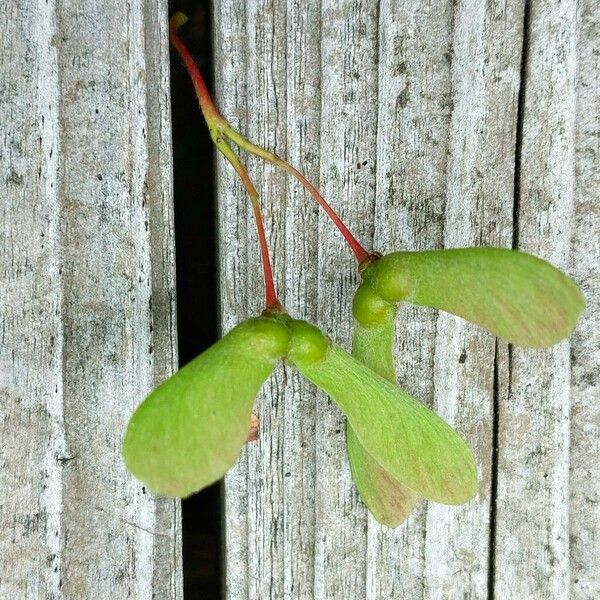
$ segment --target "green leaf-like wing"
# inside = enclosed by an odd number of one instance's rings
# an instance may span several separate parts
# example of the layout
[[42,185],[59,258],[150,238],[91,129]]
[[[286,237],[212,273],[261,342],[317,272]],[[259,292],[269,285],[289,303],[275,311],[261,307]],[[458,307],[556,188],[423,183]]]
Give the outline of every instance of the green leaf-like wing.
[[414,508],[418,495],[408,488],[397,481],[369,455],[358,439],[356,434],[348,422],[346,444],[352,475],[362,501],[378,522],[389,527],[396,527],[406,520]]
[[[458,434],[433,412],[333,343],[318,342],[319,351],[315,351],[316,343],[307,351],[307,336],[302,332],[293,331],[288,357],[307,378],[330,395],[346,415],[360,443],[371,457],[400,483],[430,500],[448,504],[460,504],[472,498],[477,492],[476,468],[471,451]],[[318,330],[312,327],[311,335],[316,341]],[[302,330],[311,327],[302,323]]]
[[185,497],[220,479],[236,460],[247,436],[251,412],[256,394],[274,367],[276,360],[287,352],[289,333],[285,326],[267,318],[258,318],[245,321],[155,389],[136,410],[129,423],[124,442],[123,453],[126,465],[135,476],[144,482],[156,493],[169,496]]
[[396,384],[396,376],[393,355],[393,343],[394,317],[393,313],[380,324],[368,327],[363,325],[355,318],[352,345],[352,355],[388,381]]
[[[401,524],[411,513],[418,497],[414,492],[394,479],[391,475],[372,458],[359,441],[348,420],[346,432],[347,449],[352,475],[360,496],[364,503],[377,521],[390,527],[395,527]],[[393,312],[383,319],[383,323],[369,327],[365,327],[355,320],[352,355],[386,379],[395,384],[395,372],[392,353],[393,331]]]
[[569,335],[584,307],[584,299],[578,288],[568,276],[545,261],[521,252],[498,248],[467,248],[420,252],[400,252],[387,255],[371,264],[363,273],[364,285],[368,286],[380,297],[390,302],[406,301],[414,304],[434,307],[456,315],[485,328],[502,339],[521,346],[538,347],[550,346]]

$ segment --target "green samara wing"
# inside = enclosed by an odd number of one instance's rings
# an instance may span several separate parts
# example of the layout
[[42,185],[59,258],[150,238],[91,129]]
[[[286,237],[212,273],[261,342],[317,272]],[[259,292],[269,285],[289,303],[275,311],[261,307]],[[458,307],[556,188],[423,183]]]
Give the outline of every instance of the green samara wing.
[[180,497],[185,497],[219,480],[235,462],[246,439],[255,396],[275,365],[276,360],[287,352],[289,333],[285,326],[270,319],[261,317],[242,322],[216,343],[156,388],[137,409],[130,420],[124,441],[123,454],[127,468],[157,494]]
[[307,378],[327,393],[345,413],[360,443],[371,457],[398,482],[430,500],[448,504],[460,504],[472,498],[477,493],[477,475],[472,453],[460,436],[433,412],[336,345],[330,342],[314,327],[304,322],[295,321],[291,324],[292,336],[288,357]]
[[[414,508],[418,495],[414,492],[394,479],[364,448],[359,441],[349,421],[347,421],[346,438],[348,455],[353,479],[362,500],[377,521],[390,527],[398,526],[407,518]],[[393,333],[393,311],[384,318],[382,323],[367,328],[355,319],[352,355],[386,379],[395,384],[395,372],[392,353]]]
[[547,262],[522,252],[499,248],[466,248],[419,252],[397,252],[380,258],[367,267],[363,274],[364,283],[377,295],[390,302],[406,301],[413,304],[434,307],[456,315],[481,326],[508,342],[523,346],[536,347],[548,347],[569,335],[584,307],[584,299],[578,288],[568,276]]

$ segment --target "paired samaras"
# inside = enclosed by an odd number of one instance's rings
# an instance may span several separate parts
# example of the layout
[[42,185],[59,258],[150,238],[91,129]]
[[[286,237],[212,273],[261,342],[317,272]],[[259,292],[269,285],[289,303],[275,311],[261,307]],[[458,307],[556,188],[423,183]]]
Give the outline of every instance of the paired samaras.
[[129,470],[158,494],[184,497],[220,479],[236,460],[245,441],[254,398],[279,358],[288,357],[301,373],[332,397],[348,418],[348,450],[353,476],[363,500],[378,520],[393,527],[405,519],[419,496],[445,504],[461,504],[477,494],[476,466],[470,448],[454,430],[429,409],[396,386],[392,354],[394,304],[400,300],[445,310],[483,327],[509,342],[526,346],[548,346],[569,335],[585,303],[575,283],[553,266],[532,256],[510,250],[483,248],[393,254],[374,261],[363,273],[364,280],[356,294],[353,310],[356,321],[352,356],[326,338],[313,325],[279,314],[245,321],[150,394],[133,415],[125,437],[123,453]]

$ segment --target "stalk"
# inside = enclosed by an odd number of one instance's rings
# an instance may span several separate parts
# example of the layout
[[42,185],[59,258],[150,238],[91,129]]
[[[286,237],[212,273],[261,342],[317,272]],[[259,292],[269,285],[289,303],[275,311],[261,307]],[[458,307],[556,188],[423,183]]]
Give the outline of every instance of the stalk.
[[222,129],[226,122],[224,118],[220,115],[212,99],[202,76],[189,51],[177,33],[178,28],[187,21],[187,17],[181,13],[176,13],[170,20],[170,40],[180,57],[192,80],[199,102],[201,110],[213,141],[217,148],[229,162],[239,176],[250,199],[257,229],[265,287],[266,307],[269,311],[281,312],[285,311],[277,296],[274,283],[272,267],[258,193],[244,165],[222,134]]
[[369,252],[363,247],[337,214],[316,188],[301,172],[279,156],[255,144],[236,131],[219,112],[212,99],[202,76],[186,46],[178,36],[177,29],[187,21],[187,17],[181,13],[176,13],[171,20],[170,26],[171,42],[180,55],[191,78],[205,119],[209,128],[213,140],[219,149],[223,152],[217,143],[225,137],[245,151],[258,157],[282,169],[297,179],[313,198],[322,208],[340,232],[357,259],[359,265],[372,258],[373,254]]
[[330,219],[338,229],[355,256],[359,264],[366,260],[372,254],[367,251],[363,247],[334,210],[317,189],[303,174],[289,163],[274,153],[255,144],[237,132],[227,122],[223,128],[223,134],[236,144],[239,147],[249,153],[257,156],[272,164],[281,168],[297,179],[313,198],[323,209]]

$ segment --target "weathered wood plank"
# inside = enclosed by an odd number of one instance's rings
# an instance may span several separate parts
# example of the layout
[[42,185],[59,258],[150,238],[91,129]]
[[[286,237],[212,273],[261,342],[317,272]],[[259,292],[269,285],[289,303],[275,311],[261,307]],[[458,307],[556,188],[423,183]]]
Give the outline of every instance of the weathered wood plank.
[[[377,202],[374,216],[375,249],[382,252],[404,249],[429,249],[443,246],[444,218],[449,131],[452,102],[451,78],[452,28],[453,15],[451,2],[441,2],[431,5],[415,2],[401,3],[386,1],[381,3],[380,16],[377,181]],[[394,530],[380,525],[370,516],[369,522],[367,598],[424,598],[426,594],[425,569],[427,503],[419,502],[415,511],[404,525]],[[434,311],[402,307],[397,320],[395,357],[399,384],[431,407],[434,401],[434,361],[437,315]]]
[[[284,556],[291,554],[284,541],[284,506],[288,506],[284,494],[284,451],[285,427],[284,414],[285,400],[297,390],[292,381],[288,386],[283,366],[279,365],[274,375],[267,383],[256,405],[261,425],[259,441],[248,446],[248,553],[249,597],[283,597],[285,586]],[[248,113],[247,128],[248,135],[263,147],[269,147],[277,153],[286,154],[287,123],[286,118],[286,3],[267,0],[250,0],[246,5]],[[286,221],[297,222],[294,214],[286,214],[287,177],[284,172],[253,158],[249,165],[249,172],[259,186],[268,229],[277,289],[283,291],[282,284],[288,258],[286,252]],[[256,266],[247,274],[248,306],[255,315],[264,308],[264,286],[261,275],[257,238],[253,221],[248,220],[248,252]],[[246,198],[241,201],[248,205]]]
[[[315,498],[315,423],[314,390],[291,371],[275,375],[272,392],[256,404],[262,417],[260,443],[250,447],[226,482],[227,572],[227,591],[230,597],[251,597],[267,590],[276,597],[284,589],[288,593],[310,598],[322,585],[337,590],[340,578],[359,578],[356,584],[364,588],[364,571],[355,571],[356,559],[364,560],[363,553],[349,553],[357,541],[342,518],[331,519],[327,504],[347,501],[341,496],[326,497],[335,487],[316,487],[322,498]],[[330,52],[345,48],[354,53],[353,35],[364,37],[365,23],[361,27],[362,33],[343,30],[353,24],[353,16],[342,10],[337,20],[291,2],[286,16],[298,19],[301,29],[295,33],[301,40],[290,42],[289,54],[299,56],[285,88],[286,78],[276,78],[278,61],[273,61],[272,51],[285,41],[284,5],[263,5],[260,11],[247,17],[250,24],[247,41],[235,30],[237,49],[227,43],[227,52],[217,53],[218,72],[223,76],[218,88],[223,96],[221,106],[230,107],[235,118],[240,107],[239,62],[244,60],[246,45],[257,67],[252,67],[248,85],[252,110],[248,119],[252,137],[294,160],[297,150],[299,159],[308,160],[308,173],[318,180],[319,115],[320,47],[312,42],[319,35],[319,21],[331,23],[331,36],[347,35],[342,43],[337,37],[330,43]],[[282,177],[265,168],[256,171],[274,241],[275,267],[281,265],[285,271],[285,287],[281,287],[287,307],[298,316],[315,320],[321,311],[317,310],[316,278],[322,272],[317,267],[317,209],[294,182],[280,189],[273,184]],[[357,140],[362,132],[371,136],[370,148],[373,152],[376,114],[362,96],[338,98],[337,80],[352,81],[365,57],[360,52],[348,56],[352,69],[336,74],[336,85],[329,86],[332,110],[328,120],[331,140],[322,143],[334,145],[336,153],[347,146],[347,136]],[[234,307],[232,290],[224,291],[225,322],[239,309],[240,298],[259,311],[262,285],[257,264],[247,291],[236,289]],[[352,487],[344,451],[331,454],[336,464],[322,464],[327,473],[319,472],[318,479],[326,482],[338,476],[338,463],[343,464],[344,495],[349,497],[364,531],[365,516]],[[333,265],[325,269],[336,274],[330,278],[336,287],[340,260],[349,275],[347,285],[355,285],[354,263],[328,223],[322,226],[335,249],[322,255],[335,261]],[[216,12],[217,48],[223,48],[220,36],[240,6],[223,2]],[[346,193],[348,177],[361,179],[352,156],[339,170],[336,191]],[[349,287],[344,308],[332,304],[336,319],[321,319],[329,332],[342,315],[349,342]],[[232,208],[222,211],[222,237],[231,236],[230,217],[246,199],[239,195],[232,198]],[[334,422],[325,428],[336,430],[336,445],[343,449],[343,429],[339,413],[331,413],[330,403],[323,398],[326,416],[333,414]],[[361,104],[373,126],[356,131],[357,118],[352,118],[353,105]],[[242,212],[251,254],[255,243],[253,225]],[[291,191],[286,211],[276,222],[277,206],[284,201],[286,188]],[[300,132],[285,122],[285,105],[299,108],[288,117],[290,125],[301,119]],[[284,517],[279,511],[274,525],[270,520],[278,498],[284,502]],[[245,460],[252,464],[249,472],[261,475],[254,481],[238,475],[246,469]],[[367,42],[372,50],[371,64],[375,67],[375,33],[371,33]],[[357,189],[373,194],[364,177]],[[230,173],[221,171],[221,180],[227,190]],[[301,531],[301,557],[293,530]],[[372,25],[377,15],[372,10],[365,13]],[[315,111],[316,119],[308,122],[306,109]],[[341,117],[348,123],[346,132],[338,129]],[[328,61],[336,70],[343,56]],[[285,146],[287,130],[280,125],[290,128],[289,152]],[[319,522],[320,539],[314,539],[315,521]],[[375,76],[363,80],[375,90]],[[290,421],[281,422],[281,404]],[[237,106],[231,106],[229,98],[237,96]],[[246,11],[254,11],[254,3],[247,3]],[[245,251],[233,248],[237,259]],[[319,433],[324,445],[329,444],[324,433]],[[227,271],[223,272],[224,280],[233,281]],[[320,558],[314,562],[315,544]],[[347,104],[350,115],[341,114]],[[237,89],[229,96],[222,92]],[[250,581],[243,573],[248,568]],[[334,163],[327,168],[338,170]]]
[[[499,443],[495,588],[497,597],[539,598],[567,598],[569,594],[569,438],[570,386],[569,342],[565,341],[551,349],[537,351],[513,348],[510,357],[510,388],[507,401],[499,406]],[[516,244],[518,248],[545,258],[563,269],[568,269],[574,185],[574,151],[576,44],[576,1],[558,3],[540,0],[531,3],[527,35],[522,112],[522,131],[518,172],[518,204],[516,208]]]
[[[219,104],[229,118],[256,139],[303,166],[365,243],[372,239],[376,250],[475,245],[512,245],[514,225],[519,246],[567,268],[573,190],[575,5],[535,2],[529,14],[524,104],[518,107],[526,19],[523,2],[390,2],[322,2],[321,12],[292,0],[261,3],[216,2],[216,69]],[[479,459],[482,491],[475,501],[459,509],[421,503],[406,524],[393,532],[367,517],[349,478],[340,412],[288,369],[277,372],[256,405],[261,415],[261,442],[247,449],[225,483],[227,597],[356,598],[487,598],[490,589],[499,597],[563,597],[568,588],[568,363],[565,344],[552,351],[534,352],[512,349],[453,317],[424,310],[403,309],[398,320],[396,361],[401,384],[436,409],[468,437]],[[317,221],[306,194],[267,167],[252,170],[263,193],[280,289],[292,314],[315,321],[334,339],[349,348],[351,295],[356,282],[352,260],[338,235],[321,214]],[[261,282],[253,223],[242,191],[229,167],[219,164],[220,225],[223,321],[226,328],[260,309]],[[594,338],[580,349],[581,370],[573,382],[579,396],[578,447],[572,475],[587,478],[591,459],[583,440],[598,440],[596,431],[586,426],[596,358],[588,358]],[[597,541],[588,522],[595,510],[593,500],[572,491],[572,513],[581,506],[585,512],[571,527],[581,539],[571,551],[578,561],[580,598],[592,585],[590,549]],[[585,211],[594,189],[581,175],[581,231],[574,240],[591,254],[577,276],[589,285],[597,245],[590,245],[597,218]],[[582,170],[591,171],[594,122],[581,129]],[[532,463],[531,449],[543,442],[545,457]],[[493,445],[497,440],[499,461],[495,472]],[[515,193],[520,200],[513,225]],[[522,136],[516,133],[521,108]],[[596,58],[590,49],[580,61]],[[498,497],[492,497],[497,474]]]
[[[379,21],[377,3],[344,0],[322,3],[321,22],[321,84],[320,177],[321,190],[367,248],[373,235],[372,215],[375,202],[375,177],[377,121],[377,57]],[[367,514],[358,497],[350,472],[345,443],[345,419],[335,404],[323,394],[319,394],[316,409],[315,461],[317,473],[316,485],[315,580],[314,598],[331,598],[340,593],[359,598],[365,596],[367,572]],[[322,213],[319,218],[317,288],[312,292],[318,296],[317,325],[339,344],[350,350],[352,332],[351,301],[357,284],[356,263],[341,237]]]
[[41,4],[19,15],[23,7],[14,3],[11,11],[4,11],[0,20],[2,60],[0,79],[1,148],[0,183],[2,208],[0,224],[2,334],[0,340],[0,372],[2,379],[2,403],[0,407],[0,532],[0,589],[4,597],[58,598],[60,594],[61,542],[62,470],[68,456],[64,434],[62,363],[63,359],[62,310],[62,292],[60,278],[60,220],[58,164],[59,142],[57,132],[59,88],[57,49],[52,45],[55,28],[54,6]]
[[[252,313],[247,301],[251,293],[247,283],[250,277],[259,278],[259,273],[256,259],[250,267],[247,257],[254,247],[248,239],[249,223],[248,199],[237,177],[229,165],[218,158],[216,164],[218,199],[219,271],[220,279],[221,327],[224,332]],[[216,99],[220,110],[230,121],[233,126],[245,133],[247,120],[247,54],[245,50],[246,8],[243,2],[218,2],[213,6],[216,86]],[[224,522],[226,533],[224,540],[224,577],[226,597],[233,600],[248,598],[249,581],[248,564],[248,514],[247,453],[243,451],[237,463],[226,475],[224,489]]]
[[[510,247],[512,243],[513,188],[523,25],[523,5],[521,1],[484,3],[475,0],[457,3],[454,14],[452,69],[452,116],[449,137],[449,155],[447,171],[447,199],[445,209],[444,243],[446,247],[480,246],[485,245]],[[480,481],[479,494],[475,500],[458,508],[432,504],[427,511],[426,536],[426,585],[428,598],[487,598],[489,582],[493,577],[490,567],[490,547],[493,507],[493,473],[494,415],[500,389],[500,372],[506,366],[496,348],[506,350],[492,336],[446,313],[440,313],[437,320],[434,377],[436,411],[465,435],[477,457]]]
[[[397,237],[386,249],[493,244],[511,245],[512,191],[522,15],[518,4],[484,6],[479,3],[460,3],[453,14],[452,7],[405,6],[383,3],[380,72],[380,106],[377,231],[386,239]],[[370,522],[370,531],[376,531],[375,553],[369,556],[369,565],[373,565],[368,597],[483,597],[487,594],[492,425],[494,386],[494,340],[451,316],[405,309],[399,322],[398,351],[399,378],[404,386],[430,402],[434,399],[437,409],[467,435],[481,461],[481,492],[478,500],[461,509],[430,505],[425,514],[415,514],[406,526],[394,532]],[[416,364],[421,373],[413,374]]]
[[[284,597],[312,598],[314,589],[315,505],[317,471],[315,462],[316,390],[293,369],[285,369],[287,391],[283,399],[283,477],[284,495],[283,518],[284,570]],[[321,13],[319,3],[308,3],[297,0],[287,3],[286,26],[286,126],[287,156],[292,163],[300,165],[312,181],[319,181],[320,154],[318,150],[320,130],[321,98],[320,46],[314,43],[320,36]],[[286,195],[285,263],[278,263],[282,269],[284,301],[290,312],[315,323],[317,315],[317,297],[314,292],[318,279],[318,208],[295,181],[288,179]],[[294,268],[284,268],[291,260]]]
[[2,62],[0,77],[2,177],[2,336],[0,349],[3,381],[0,510],[1,537],[0,596],[17,598],[181,597],[181,576],[178,502],[156,500],[128,475],[120,457],[121,440],[128,417],[146,393],[175,368],[174,294],[167,44],[165,2],[121,1],[110,5],[18,2],[0,19]]
[[577,110],[575,124],[575,199],[573,219],[574,234],[571,255],[572,274],[583,290],[587,306],[571,341],[571,406],[570,509],[569,515],[571,584],[571,599],[578,600],[600,597],[600,484],[598,477],[600,457],[600,329],[598,322],[600,311],[600,73],[600,13],[595,1],[579,2],[579,25],[577,41]]

